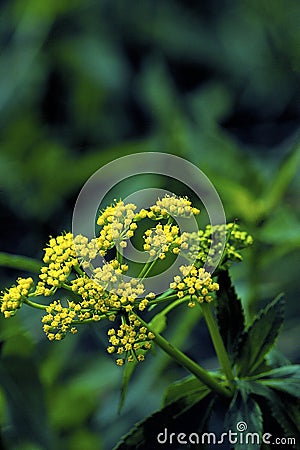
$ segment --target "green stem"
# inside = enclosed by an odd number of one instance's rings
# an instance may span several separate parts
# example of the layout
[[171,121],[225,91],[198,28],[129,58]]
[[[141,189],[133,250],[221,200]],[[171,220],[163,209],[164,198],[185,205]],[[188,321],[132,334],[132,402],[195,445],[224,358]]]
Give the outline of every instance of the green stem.
[[190,296],[188,298],[186,297],[179,299],[173,302],[164,308],[159,314],[160,315],[164,315],[168,314],[171,310],[183,303],[187,302],[187,301]]
[[157,300],[164,299],[170,295],[172,295],[176,292],[172,289],[168,289],[168,290],[164,292],[155,299]]
[[214,317],[211,310],[209,303],[202,303],[201,306],[202,311],[213,342],[214,347],[220,364],[223,371],[227,379],[230,383],[234,378],[230,361],[217,325]]
[[200,381],[220,395],[227,397],[231,397],[231,393],[228,388],[217,382],[215,378],[211,375],[203,368],[192,360],[178,349],[171,344],[163,337],[149,326],[148,323],[144,322],[140,317],[136,315],[137,319],[151,332],[155,335],[154,342],[173,359],[178,363],[184,367],[190,372],[196,376]]
[[172,300],[177,299],[179,299],[178,298],[177,294],[174,294],[167,297],[153,300],[148,303],[149,311],[150,311],[155,308],[158,304]]
[[120,265],[122,264],[123,260],[123,254],[117,250],[116,251],[116,258]]
[[37,309],[41,309],[46,310],[47,306],[46,305],[42,305],[32,301],[28,299],[25,299],[23,303],[27,304],[29,306],[33,307]]
[[72,291],[73,293],[72,287],[66,283],[62,283],[61,286],[63,288],[69,291]]
[[84,276],[85,274],[85,273],[81,268],[79,265],[75,265],[77,266],[74,266],[74,270],[76,271],[78,275]]
[[156,259],[152,261],[150,261],[144,265],[143,269],[141,271],[138,276],[138,278],[144,279],[149,273],[155,264],[156,263]]

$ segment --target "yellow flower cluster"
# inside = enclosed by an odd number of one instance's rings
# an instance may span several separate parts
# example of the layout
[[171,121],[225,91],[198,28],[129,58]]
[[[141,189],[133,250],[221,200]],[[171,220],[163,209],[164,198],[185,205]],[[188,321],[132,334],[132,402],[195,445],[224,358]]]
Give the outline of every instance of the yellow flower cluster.
[[90,262],[95,259],[98,255],[100,250],[98,240],[97,238],[91,239],[89,242],[88,238],[82,235],[78,235],[74,237],[74,247],[81,266],[84,268],[90,267]]
[[39,277],[41,281],[37,285],[37,294],[47,296],[51,295],[60,285],[66,281],[73,267],[79,264],[75,250],[73,240],[73,234],[69,232],[55,238],[51,238],[48,245],[45,249],[45,253],[43,261],[46,265],[42,267]]
[[209,302],[213,301],[213,293],[219,289],[218,283],[214,282],[211,277],[210,273],[206,272],[203,268],[198,269],[193,266],[181,266],[180,271],[184,277],[178,275],[174,277],[174,281],[170,284],[170,288],[176,291],[178,298],[182,298],[187,295],[190,296],[190,300],[188,304],[189,307],[194,307],[197,301],[198,303]]
[[109,312],[109,308],[105,300],[106,294],[104,289],[97,283],[85,275],[81,277],[78,277],[71,281],[71,287],[73,292],[78,294],[82,297],[82,301],[80,303],[81,310],[79,311],[78,316],[79,320],[91,319],[95,321],[99,320],[99,314],[105,314]]
[[181,240],[179,234],[179,230],[178,226],[173,226],[169,224],[164,225],[158,224],[154,229],[150,229],[146,230],[144,237],[145,244],[143,245],[144,250],[148,252],[151,257],[159,257],[160,259],[164,259],[171,246],[174,254],[178,254],[180,250]]
[[69,330],[72,334],[76,334],[77,330],[73,325],[74,320],[78,319],[78,314],[81,309],[80,305],[73,302],[68,302],[68,307],[63,307],[59,301],[55,301],[49,305],[46,310],[47,314],[42,317],[43,329],[47,336],[49,340],[59,340],[63,339]]
[[104,316],[110,320],[114,321],[118,313],[128,314],[137,306],[140,311],[144,310],[155,294],[151,293],[142,298],[138,298],[144,293],[144,285],[137,279],[129,278],[129,282],[120,278],[127,269],[127,265],[120,265],[115,259],[100,268],[96,268],[94,272],[94,278],[92,279],[85,275],[77,277],[71,281],[70,287],[73,292],[81,296],[82,300],[78,303],[68,302],[68,307],[63,307],[59,301],[55,301],[46,309],[47,313],[42,320],[44,324],[43,328],[47,336],[51,340],[59,340],[63,339],[68,331],[74,333],[77,331],[74,324],[86,321],[100,321]]
[[6,291],[2,292],[1,301],[1,311],[4,315],[5,319],[14,316],[17,311],[21,306],[23,302],[27,297],[31,288],[33,285],[33,280],[30,276],[29,278],[18,278],[15,286],[13,286]]
[[172,217],[184,217],[189,218],[200,213],[199,209],[192,207],[191,201],[184,197],[178,197],[174,195],[167,195],[164,197],[156,201],[155,205],[151,206],[148,215],[149,218],[158,219]]
[[119,202],[106,208],[99,217],[96,223],[102,227],[99,237],[97,238],[98,246],[100,250],[99,252],[101,256],[105,256],[108,250],[118,243],[121,247],[125,248],[127,245],[126,241],[132,237],[138,225],[134,221],[136,215],[135,212],[137,206],[131,203],[125,205],[123,201],[120,200]]
[[[145,231],[143,248],[151,258],[165,259],[167,252],[177,255],[181,252],[187,259],[189,265],[180,267],[181,275],[176,276],[170,287],[176,293],[159,299],[168,301],[177,298],[187,298],[188,306],[193,307],[196,303],[211,302],[219,286],[211,277],[210,273],[199,267],[206,263],[206,267],[222,256],[222,242],[226,241],[222,264],[241,259],[239,250],[251,244],[253,239],[235,224],[207,226],[205,230],[193,233],[181,232],[178,226],[171,223],[175,217],[189,218],[200,213],[186,197],[181,197],[166,195],[147,210],[143,209],[136,213],[136,207],[133,203],[126,204],[121,200],[106,208],[98,218],[97,223],[100,227],[99,235],[91,240],[81,235],[74,237],[72,233],[66,233],[50,240],[46,248],[36,290],[34,291],[32,278],[19,278],[14,286],[2,293],[0,299],[2,312],[6,318],[12,317],[25,301],[32,306],[47,310],[42,319],[43,328],[49,340],[61,340],[69,333],[76,333],[78,324],[98,321],[106,318],[112,321],[121,320],[119,328],[112,328],[108,331],[109,341],[107,352],[118,355],[117,364],[122,365],[126,362],[142,361],[147,350],[151,348],[154,334],[148,331],[136,315],[137,311],[142,312],[150,305],[155,304],[156,293],[146,294],[142,278],[147,275],[152,267],[152,263],[144,266],[138,278],[127,276],[128,266],[120,262],[124,257],[118,249],[127,247],[127,241],[134,236],[138,221],[145,218],[163,222]],[[46,307],[33,302],[32,298],[40,295],[49,296],[55,293],[58,288],[66,289],[73,298],[79,297],[78,301],[63,302],[56,300]],[[94,260],[101,260],[113,246],[117,246],[116,259],[105,261],[98,267],[94,267]],[[90,276],[84,273],[81,268],[86,269]]]
[[123,366],[126,361],[131,362],[139,362],[144,360],[144,353],[152,347],[151,341],[155,338],[153,333],[147,331],[147,327],[141,326],[141,322],[137,319],[135,315],[132,314],[128,316],[128,320],[122,315],[122,323],[117,331],[113,328],[108,330],[109,341],[111,345],[107,349],[109,354],[115,353],[123,357],[116,360],[117,365]]
[[[223,251],[223,260],[222,264],[228,263],[231,261],[242,261],[242,256],[239,250],[241,250],[253,244],[253,238],[246,231],[240,231],[239,225],[235,223],[229,223],[226,225],[217,225],[215,226],[207,225],[205,229],[198,232],[199,243],[196,245],[191,245],[189,248],[189,257],[196,257],[203,265],[206,261],[207,266],[214,265],[216,259],[220,258],[222,251],[222,243],[226,239],[225,247]],[[194,240],[192,236],[190,240]]]
[[[122,309],[128,312],[133,310],[135,301],[144,294],[144,285],[136,278],[125,277],[124,274],[128,269],[128,265],[120,265],[117,260],[114,260],[94,270],[93,275],[95,282],[99,284],[104,290],[109,292],[110,294],[107,299],[106,302],[108,308],[118,310]],[[142,299],[139,306],[143,310],[147,303],[147,299]]]

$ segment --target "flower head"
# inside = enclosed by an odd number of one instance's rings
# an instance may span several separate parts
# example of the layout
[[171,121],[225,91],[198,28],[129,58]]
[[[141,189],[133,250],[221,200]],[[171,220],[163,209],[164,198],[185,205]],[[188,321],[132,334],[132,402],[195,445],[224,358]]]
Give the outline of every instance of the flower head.
[[123,365],[126,361],[131,362],[139,362],[144,360],[144,353],[152,347],[151,341],[155,338],[154,334],[148,331],[146,327],[142,326],[141,323],[134,314],[130,314],[126,317],[122,315],[122,323],[118,329],[112,328],[108,330],[109,342],[110,344],[107,349],[110,354],[114,353],[120,356],[116,361],[117,365]]
[[188,306],[192,307],[195,306],[196,302],[200,303],[207,302],[211,302],[213,299],[213,293],[219,289],[218,283],[214,282],[211,277],[211,274],[207,272],[202,268],[198,269],[193,266],[181,266],[180,269],[182,276],[175,276],[174,281],[170,284],[170,288],[176,290],[178,298],[182,298],[187,295],[190,300],[189,301]]
[[161,259],[164,259],[167,252],[172,248],[174,253],[178,253],[175,249],[180,249],[181,240],[179,236],[179,230],[178,226],[168,224],[164,225],[158,224],[154,229],[150,229],[145,232],[144,239],[144,250],[148,252],[151,257],[157,257]]
[[178,197],[174,195],[166,195],[162,199],[158,199],[154,205],[150,207],[150,212],[148,213],[148,217],[154,219],[158,219],[172,217],[184,217],[189,218],[200,213],[199,209],[192,207],[191,201],[186,197]]
[[45,250],[45,254],[43,260],[45,264],[41,269],[39,277],[41,281],[37,284],[37,294],[48,296],[64,282],[66,281],[73,267],[79,264],[74,246],[73,235],[72,233],[67,233],[55,238],[51,238]]
[[69,302],[68,307],[63,307],[60,301],[56,300],[48,306],[46,310],[47,314],[43,316],[42,321],[43,325],[43,329],[47,336],[49,340],[62,340],[69,331],[73,334],[77,333],[77,329],[72,325],[74,321],[79,318],[79,313],[81,310],[81,305],[77,304],[73,302]]
[[15,285],[3,292],[0,298],[1,310],[5,318],[8,318],[14,316],[19,308],[22,306],[23,301],[27,298],[30,291],[33,285],[33,280],[30,276],[29,278],[18,278]]
[[134,221],[136,215],[135,212],[137,206],[131,203],[126,204],[121,200],[119,202],[106,208],[98,217],[97,224],[102,227],[97,241],[100,255],[104,257],[108,250],[118,243],[122,248],[126,247],[127,243],[126,241],[132,237],[138,225]]

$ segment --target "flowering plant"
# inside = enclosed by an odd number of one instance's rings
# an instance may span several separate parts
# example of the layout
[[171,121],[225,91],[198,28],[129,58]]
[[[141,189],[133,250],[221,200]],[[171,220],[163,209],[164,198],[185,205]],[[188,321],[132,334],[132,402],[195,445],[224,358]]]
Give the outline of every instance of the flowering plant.
[[[18,278],[15,285],[5,290],[1,296],[1,311],[5,318],[12,318],[23,305],[43,310],[42,327],[50,341],[61,341],[68,334],[75,334],[80,326],[93,322],[106,321],[110,324],[107,329],[108,341],[107,352],[115,357],[117,365],[124,367],[122,404],[133,369],[142,361],[153,347],[157,346],[190,372],[190,376],[170,386],[166,391],[163,408],[140,424],[118,444],[116,448],[145,448],[148,432],[159,431],[162,421],[175,431],[179,422],[187,429],[194,427],[199,433],[210,428],[209,420],[213,413],[226,405],[224,428],[232,426],[242,419],[247,423],[250,432],[262,433],[270,423],[276,423],[286,436],[299,436],[298,423],[300,415],[296,400],[300,396],[299,383],[300,368],[294,364],[282,365],[271,351],[283,323],[284,298],[280,295],[254,318],[253,323],[247,324],[242,304],[238,298],[230,280],[229,269],[231,264],[242,260],[241,250],[252,244],[252,238],[235,223],[211,226],[197,232],[183,232],[175,221],[179,218],[189,221],[200,213],[186,197],[166,196],[148,208],[138,211],[134,204],[117,201],[102,211],[97,219],[98,235],[91,239],[68,232],[56,237],[51,237],[44,254],[38,283],[31,278]],[[184,303],[189,308],[199,308],[209,331],[220,365],[217,371],[208,371],[169,342],[162,334],[166,326],[166,317],[170,311]],[[151,279],[154,270],[162,270],[162,262],[170,265],[180,256],[184,262],[168,281],[169,287],[162,293],[148,290],[147,280]],[[131,265],[124,251],[135,239],[142,240],[142,248],[147,257],[145,264]],[[69,301],[60,300],[63,289],[69,296]]]

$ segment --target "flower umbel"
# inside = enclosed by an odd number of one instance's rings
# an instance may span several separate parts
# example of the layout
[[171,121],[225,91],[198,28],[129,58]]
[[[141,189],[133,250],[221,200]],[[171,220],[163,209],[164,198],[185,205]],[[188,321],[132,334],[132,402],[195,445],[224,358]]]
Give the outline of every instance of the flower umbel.
[[172,217],[184,217],[189,218],[200,213],[199,209],[192,207],[191,201],[186,197],[178,197],[174,195],[167,195],[164,197],[156,201],[155,205],[151,206],[148,215],[149,218],[158,219]]
[[[35,290],[33,278],[19,278],[14,286],[1,294],[1,311],[6,318],[12,317],[23,303],[33,307],[46,310],[42,320],[44,330],[49,340],[62,340],[68,333],[76,334],[80,325],[106,320],[118,324],[108,331],[109,342],[108,353],[117,355],[117,364],[143,361],[147,352],[155,341],[156,332],[143,318],[143,314],[148,314],[159,304],[167,302],[167,312],[185,300],[191,308],[197,303],[210,303],[214,298],[219,285],[203,267],[216,257],[220,258],[223,246],[218,242],[227,235],[222,263],[224,267],[231,261],[241,259],[240,250],[252,243],[252,238],[235,224],[222,225],[191,233],[181,231],[174,218],[178,217],[195,222],[194,216],[199,214],[199,210],[193,207],[188,197],[166,196],[147,209],[136,212],[136,205],[119,200],[102,211],[96,221],[100,229],[98,235],[90,239],[82,235],[73,236],[71,232],[55,237],[51,237],[46,249]],[[146,279],[156,262],[165,259],[168,254],[173,256],[161,264],[163,265],[180,255],[187,259],[188,265],[180,267],[180,272],[170,283],[170,290],[161,295],[146,291]],[[149,256],[141,271],[123,256],[123,250],[134,236],[140,223],[144,218],[148,224],[153,220],[160,222],[143,230],[138,236],[143,236],[143,249]],[[54,297],[50,304],[46,305],[34,302],[33,297]]]
[[115,353],[121,357],[116,360],[118,365],[123,365],[127,359],[128,362],[140,362],[144,360],[144,353],[152,347],[151,341],[155,337],[153,333],[149,332],[146,327],[141,325],[141,323],[134,314],[121,317],[122,323],[118,329],[112,328],[108,330],[109,341],[111,345],[107,349],[108,353]]
[[73,238],[73,234],[69,232],[55,238],[51,238],[45,250],[43,261],[46,264],[41,268],[41,272],[39,276],[40,280],[37,285],[37,295],[49,296],[50,295],[67,280],[71,272],[72,268],[80,264],[79,263],[75,250]]
[[30,276],[29,278],[18,278],[15,286],[13,286],[6,291],[2,293],[1,300],[1,311],[6,319],[7,318],[14,316],[19,308],[21,307],[24,300],[27,299],[29,292],[34,284],[33,280]]
[[196,303],[210,302],[214,299],[213,295],[215,291],[219,290],[219,284],[211,279],[211,274],[207,272],[202,268],[197,269],[196,267],[192,266],[181,266],[180,271],[184,277],[178,276],[180,275],[174,277],[174,281],[170,284],[170,288],[176,290],[178,298],[182,298],[185,296],[189,296],[189,300],[188,307],[194,307]]

